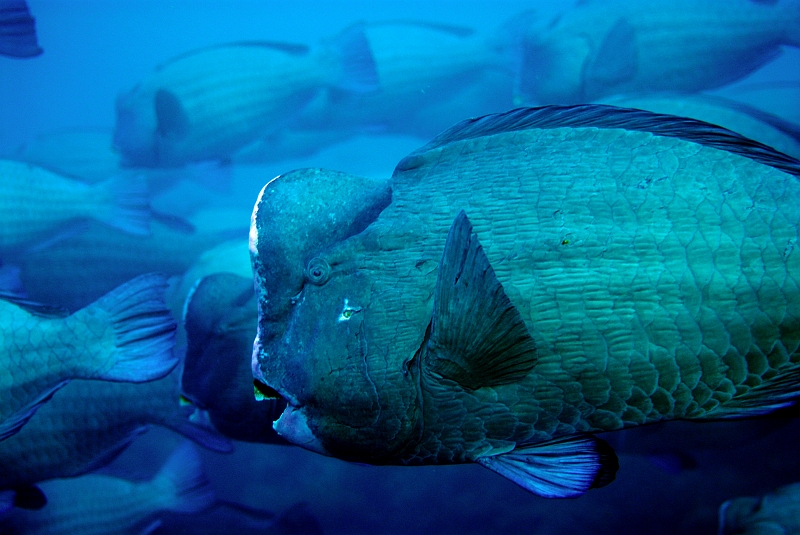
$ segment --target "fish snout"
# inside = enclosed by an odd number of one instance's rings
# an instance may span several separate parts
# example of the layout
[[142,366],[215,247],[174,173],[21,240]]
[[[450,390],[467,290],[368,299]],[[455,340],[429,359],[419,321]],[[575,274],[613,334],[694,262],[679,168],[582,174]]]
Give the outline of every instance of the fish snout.
[[327,456],[332,456],[324,447],[321,442],[314,434],[310,427],[305,407],[298,408],[288,404],[278,420],[273,423],[273,427],[276,432],[288,441],[305,449]]

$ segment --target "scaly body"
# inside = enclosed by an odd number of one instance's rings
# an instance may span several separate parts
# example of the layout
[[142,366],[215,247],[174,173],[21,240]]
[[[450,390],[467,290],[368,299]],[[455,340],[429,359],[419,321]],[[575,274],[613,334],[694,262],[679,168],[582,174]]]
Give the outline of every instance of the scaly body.
[[[800,330],[800,255],[796,248],[800,210],[800,163],[713,126],[682,119],[608,107],[522,109],[460,124],[399,163],[390,184],[363,184],[363,179],[319,170],[299,171],[274,179],[263,191],[255,210],[251,249],[261,291],[259,333],[254,350],[254,373],[290,402],[275,428],[290,440],[314,450],[350,459],[407,464],[477,461],[503,473],[503,462],[521,455],[533,458],[572,457],[573,437],[669,419],[719,418],[759,414],[786,403],[798,390]],[[273,238],[296,228],[309,228],[305,236],[291,243]],[[325,225],[325,217],[348,219],[357,219],[355,227]],[[592,462],[602,464],[606,449],[596,448]],[[290,196],[300,191],[314,191],[310,199]],[[532,485],[547,496],[564,494]],[[306,211],[303,219],[291,218],[295,210]],[[351,201],[339,199],[352,188]]]
[[660,0],[644,3],[628,0],[590,0],[572,8],[546,26],[536,24],[528,30],[520,89],[538,104],[567,104],[592,101],[612,94],[662,91],[693,92],[715,88],[744,77],[777,56],[781,45],[800,46],[800,3],[795,0],[764,2],[749,0],[684,0],[674,1]]

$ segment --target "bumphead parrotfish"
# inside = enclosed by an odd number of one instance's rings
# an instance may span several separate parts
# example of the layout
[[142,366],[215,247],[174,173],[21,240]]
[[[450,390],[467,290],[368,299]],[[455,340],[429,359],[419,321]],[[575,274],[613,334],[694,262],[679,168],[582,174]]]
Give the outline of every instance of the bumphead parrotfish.
[[536,18],[520,16],[518,20],[530,20],[531,24],[525,34],[518,88],[520,95],[540,104],[570,104],[595,100],[617,94],[649,94],[660,91],[691,93],[716,88],[743,78],[779,56],[782,46],[800,47],[800,3],[796,0],[653,0],[646,2],[631,0],[584,0],[546,25]]
[[462,122],[402,160],[389,181],[376,181],[319,169],[296,170],[269,181],[257,199],[251,226],[251,252],[258,292],[259,326],[251,364],[260,394],[279,395],[289,403],[274,428],[292,443],[327,455],[374,464],[480,463],[537,494],[553,497],[574,496],[612,481],[618,464],[613,450],[592,434],[671,419],[705,420],[759,415],[790,403],[800,389],[800,252],[796,248],[800,215],[800,162],[722,128],[693,120],[601,105],[525,108]]

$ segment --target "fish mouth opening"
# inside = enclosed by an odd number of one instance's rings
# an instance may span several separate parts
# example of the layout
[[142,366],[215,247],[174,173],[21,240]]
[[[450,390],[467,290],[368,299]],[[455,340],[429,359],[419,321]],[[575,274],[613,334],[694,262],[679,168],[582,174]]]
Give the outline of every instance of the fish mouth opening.
[[254,378],[253,382],[254,388],[254,394],[256,401],[275,400],[282,400],[288,402],[279,392],[260,380]]

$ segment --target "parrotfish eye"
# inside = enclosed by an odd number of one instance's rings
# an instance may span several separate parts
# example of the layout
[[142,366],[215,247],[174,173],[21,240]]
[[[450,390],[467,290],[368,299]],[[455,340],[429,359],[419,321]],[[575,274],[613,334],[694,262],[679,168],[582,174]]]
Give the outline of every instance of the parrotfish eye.
[[330,274],[330,267],[324,259],[317,257],[310,260],[306,268],[306,272],[305,274],[308,281],[316,285],[321,285],[328,281]]

